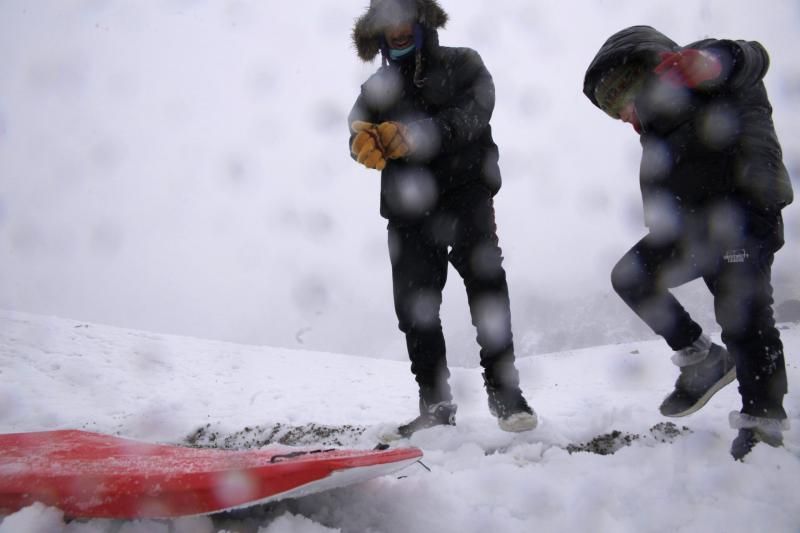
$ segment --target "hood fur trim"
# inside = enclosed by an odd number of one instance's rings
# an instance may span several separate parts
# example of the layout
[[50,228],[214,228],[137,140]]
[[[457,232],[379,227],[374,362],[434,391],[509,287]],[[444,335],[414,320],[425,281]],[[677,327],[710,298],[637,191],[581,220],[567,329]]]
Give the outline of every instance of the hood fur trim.
[[732,429],[759,429],[770,434],[780,434],[781,431],[788,431],[790,427],[789,419],[774,419],[758,417],[751,415],[734,411],[729,412],[729,424]]
[[366,62],[372,61],[380,51],[381,39],[384,29],[391,24],[410,20],[414,20],[428,30],[437,30],[445,27],[449,17],[436,0],[371,0],[370,5],[366,12],[356,20],[351,37],[359,57]]

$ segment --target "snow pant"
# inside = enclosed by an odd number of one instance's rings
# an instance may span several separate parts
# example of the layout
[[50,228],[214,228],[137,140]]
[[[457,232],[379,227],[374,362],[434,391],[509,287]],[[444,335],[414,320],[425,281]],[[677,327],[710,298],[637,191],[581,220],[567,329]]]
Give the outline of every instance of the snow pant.
[[473,182],[441,196],[436,211],[411,224],[388,221],[388,237],[393,283],[394,304],[400,330],[405,334],[412,372],[420,388],[420,399],[428,405],[451,399],[445,341],[439,316],[443,290],[447,278],[448,262],[452,264],[464,281],[472,323],[477,328],[477,341],[480,347],[480,361],[488,380],[517,387],[519,378],[514,359],[508,288],[497,236],[492,194],[485,186]]
[[674,351],[691,345],[702,333],[701,328],[668,290],[701,277],[714,297],[715,317],[722,330],[722,339],[735,361],[740,392],[743,404],[742,412],[753,416],[780,419],[787,418],[782,403],[787,390],[787,381],[783,347],[773,316],[773,291],[771,283],[771,269],[775,252],[783,246],[783,226],[779,215],[777,222],[758,234],[716,240],[701,232],[683,239],[664,242],[651,234],[643,238],[618,262],[612,273],[612,285],[620,296],[655,333],[663,337]]

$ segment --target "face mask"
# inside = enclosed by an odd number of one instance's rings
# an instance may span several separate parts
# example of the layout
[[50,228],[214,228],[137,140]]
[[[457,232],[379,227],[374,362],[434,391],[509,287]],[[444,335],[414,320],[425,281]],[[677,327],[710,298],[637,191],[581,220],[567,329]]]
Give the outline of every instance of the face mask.
[[416,48],[415,44],[412,44],[407,47],[402,49],[389,49],[389,55],[392,60],[398,60],[406,56]]

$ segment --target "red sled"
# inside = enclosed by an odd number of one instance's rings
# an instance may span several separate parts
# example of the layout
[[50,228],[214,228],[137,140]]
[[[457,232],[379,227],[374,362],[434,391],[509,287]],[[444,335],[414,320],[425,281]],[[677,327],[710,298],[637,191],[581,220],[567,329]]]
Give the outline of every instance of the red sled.
[[423,453],[415,447],[381,450],[307,450],[285,447],[272,447],[255,450],[198,449],[172,445],[155,444],[78,430],[51,431],[0,435],[0,514],[9,514],[36,502],[60,508],[70,518],[163,518],[214,513],[322,491],[348,485],[397,471],[419,460]]

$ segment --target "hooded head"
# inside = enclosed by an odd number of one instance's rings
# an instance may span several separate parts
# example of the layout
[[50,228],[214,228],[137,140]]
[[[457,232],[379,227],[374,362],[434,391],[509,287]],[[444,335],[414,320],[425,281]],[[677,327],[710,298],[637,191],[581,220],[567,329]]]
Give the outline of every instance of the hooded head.
[[356,20],[352,33],[352,39],[359,57],[366,62],[372,61],[381,50],[385,50],[384,41],[384,33],[387,28],[409,22],[420,28],[424,32],[433,32],[445,26],[448,16],[436,0],[370,0],[370,5],[366,12]]
[[646,65],[640,62],[629,62],[619,66],[607,69],[597,83],[594,92],[594,96],[597,106],[613,118],[619,118],[620,110],[637,96],[646,81],[648,74],[648,69]]
[[620,31],[613,35],[603,44],[587,70],[584,81],[584,93],[592,103],[610,115],[616,117],[620,106],[633,96],[660,61],[660,53],[678,50],[679,46],[673,41],[650,26],[633,26]]

